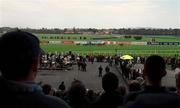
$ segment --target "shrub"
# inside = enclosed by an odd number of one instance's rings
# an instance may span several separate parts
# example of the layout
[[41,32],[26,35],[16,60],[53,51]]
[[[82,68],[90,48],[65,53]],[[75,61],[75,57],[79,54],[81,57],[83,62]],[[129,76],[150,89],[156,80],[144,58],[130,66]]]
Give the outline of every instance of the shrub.
[[124,36],[124,38],[132,38],[132,36],[131,35],[128,35]]
[[137,40],[141,40],[142,38],[142,36],[134,36],[134,39]]

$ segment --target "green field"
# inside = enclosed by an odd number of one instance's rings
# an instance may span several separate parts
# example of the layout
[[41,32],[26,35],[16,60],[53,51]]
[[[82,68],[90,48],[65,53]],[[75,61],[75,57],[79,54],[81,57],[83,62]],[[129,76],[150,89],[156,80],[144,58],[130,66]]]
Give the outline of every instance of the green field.
[[52,53],[56,52],[61,53],[68,53],[66,52],[71,51],[75,53],[82,54],[102,54],[109,55],[116,54],[120,55],[124,54],[139,55],[146,56],[144,55],[158,54],[164,56],[174,56],[175,54],[180,56],[180,46],[129,46],[111,45],[41,45],[42,49],[46,52],[50,52]]
[[[145,55],[157,54],[163,56],[172,56],[176,55],[180,56],[180,46],[168,46],[170,45],[164,46],[147,46],[149,45],[144,46],[140,46],[136,45],[132,46],[123,45],[125,46],[115,45],[72,45],[54,44],[50,44],[46,45],[41,45],[42,49],[46,52],[48,53],[49,52],[53,53],[55,52],[62,53],[66,53],[70,51],[80,54],[100,54],[111,55],[116,54],[120,55],[124,54],[139,55],[147,56]],[[152,38],[154,38],[159,42],[180,42],[180,36],[143,36],[142,40],[135,40],[133,37],[129,39],[123,37],[125,36],[121,35],[91,35],[71,34],[48,34],[36,34],[40,40],[75,40],[79,41],[80,40],[84,41],[95,40],[114,41],[126,41],[131,42],[138,41],[143,42],[152,41]]]
[[[66,45],[60,44],[62,45],[57,44],[53,45],[54,44],[49,44],[47,45],[41,45],[42,49],[46,52],[50,52],[52,53],[56,52],[61,53],[66,53],[70,51],[80,54],[103,54],[107,55],[118,54],[123,54],[140,55],[144,55],[158,54],[164,56],[169,56],[180,55],[180,46],[136,46],[138,45],[133,46],[129,46],[111,45]],[[153,37],[154,38],[159,42],[180,42],[180,35],[179,37],[171,36],[143,36],[142,40],[135,40],[133,37],[129,39],[124,38],[122,35],[90,35],[72,34],[66,34],[62,35],[58,34],[36,34],[40,40],[75,40],[79,41],[80,40],[84,41],[95,40],[114,41],[126,41],[130,42],[135,41],[143,41],[141,42],[147,41],[151,41]],[[100,39],[103,38],[105,39]]]

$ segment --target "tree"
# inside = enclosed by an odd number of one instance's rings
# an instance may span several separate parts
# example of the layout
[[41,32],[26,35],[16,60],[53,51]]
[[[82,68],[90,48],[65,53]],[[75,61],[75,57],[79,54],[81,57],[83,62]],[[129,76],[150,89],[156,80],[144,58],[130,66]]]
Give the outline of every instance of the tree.
[[134,39],[137,40],[141,40],[142,38],[142,36],[134,36]]
[[73,33],[76,34],[77,34],[76,29],[77,28],[73,27]]
[[63,31],[64,35],[67,30],[67,28],[64,28],[64,29]]

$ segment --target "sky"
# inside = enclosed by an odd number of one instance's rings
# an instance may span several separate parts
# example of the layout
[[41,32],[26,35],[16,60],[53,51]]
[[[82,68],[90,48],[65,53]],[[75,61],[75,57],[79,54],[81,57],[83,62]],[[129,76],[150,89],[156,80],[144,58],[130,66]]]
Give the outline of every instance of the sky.
[[72,27],[81,28],[180,28],[180,0],[0,0],[0,27],[12,27],[27,28],[25,27],[32,28],[74,28]]

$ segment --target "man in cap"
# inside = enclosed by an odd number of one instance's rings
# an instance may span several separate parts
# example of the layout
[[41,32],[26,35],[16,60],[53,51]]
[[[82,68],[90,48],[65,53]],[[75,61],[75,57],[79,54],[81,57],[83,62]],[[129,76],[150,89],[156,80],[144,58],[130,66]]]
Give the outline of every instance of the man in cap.
[[39,41],[37,37],[30,33],[18,30],[18,31],[9,32],[3,35],[0,39],[0,69],[2,76],[1,74],[0,81],[0,107],[13,108],[11,107],[18,108],[69,108],[69,107],[63,100],[50,96],[44,95],[40,86],[38,86],[35,82],[39,61],[39,57],[40,51]]

